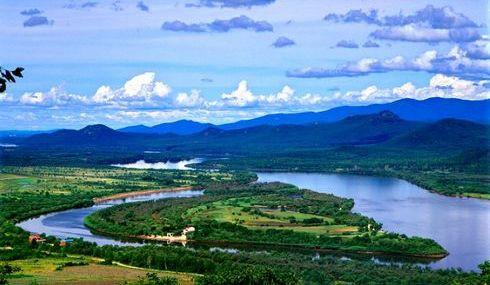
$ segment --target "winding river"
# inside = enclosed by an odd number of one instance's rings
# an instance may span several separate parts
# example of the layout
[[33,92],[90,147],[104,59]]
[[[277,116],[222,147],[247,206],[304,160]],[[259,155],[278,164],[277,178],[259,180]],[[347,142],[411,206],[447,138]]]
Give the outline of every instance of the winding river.
[[149,195],[142,195],[129,198],[112,200],[84,208],[77,208],[58,212],[54,212],[24,221],[16,225],[27,231],[35,233],[43,233],[65,239],[68,238],[83,238],[85,241],[94,242],[100,245],[121,245],[138,246],[143,243],[131,242],[127,242],[116,240],[112,238],[99,235],[93,233],[85,226],[83,221],[85,217],[98,210],[124,203],[138,202],[162,199],[191,197],[195,196],[202,195],[203,191],[197,191],[187,190],[189,191],[171,192],[162,192]]
[[[258,173],[259,181],[263,182],[280,181],[316,191],[354,199],[355,203],[354,211],[373,218],[379,222],[383,223],[383,230],[431,238],[437,241],[449,251],[450,255],[441,260],[433,262],[430,266],[436,268],[460,267],[465,270],[476,270],[478,264],[490,258],[490,201],[465,198],[453,198],[434,194],[407,182],[399,179],[338,174],[284,173]],[[137,243],[124,242],[92,233],[83,225],[83,218],[97,210],[122,203],[201,195],[203,191],[183,191],[145,195],[119,200],[114,200],[86,208],[74,209],[52,213],[21,222],[19,226],[28,231],[48,234],[64,238],[72,237],[76,238],[81,237],[88,241],[95,242],[100,245],[141,245]]]

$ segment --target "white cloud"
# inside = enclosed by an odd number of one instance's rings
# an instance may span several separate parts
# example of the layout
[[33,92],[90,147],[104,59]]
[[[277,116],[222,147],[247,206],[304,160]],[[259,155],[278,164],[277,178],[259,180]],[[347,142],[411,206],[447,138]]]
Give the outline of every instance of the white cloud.
[[472,28],[458,29],[436,29],[415,24],[410,24],[404,26],[390,27],[379,29],[371,33],[371,36],[376,39],[385,40],[392,40],[416,42],[471,42],[480,39],[481,37],[477,30]]
[[74,104],[88,104],[89,100],[84,96],[74,94],[70,94],[64,91],[61,87],[56,86],[51,88],[49,92],[26,92],[21,96],[19,101],[21,104],[28,105],[53,106],[60,106]]
[[[39,111],[49,107],[49,117],[57,122],[72,124],[83,121],[93,123],[108,120],[117,124],[144,123],[155,123],[185,119],[214,122],[227,122],[259,116],[270,113],[287,112],[318,111],[341,105],[363,105],[389,102],[404,98],[411,98],[420,100],[432,97],[455,98],[470,100],[490,99],[489,87],[490,80],[475,81],[436,73],[425,86],[419,88],[410,82],[391,88],[382,88],[376,85],[372,85],[360,90],[344,92],[336,92],[332,94],[304,93],[299,94],[289,85],[283,86],[278,92],[269,94],[254,94],[245,80],[241,81],[235,89],[215,100],[207,99],[201,95],[199,90],[194,90],[172,94],[168,86],[164,88],[154,79],[154,75],[137,76],[130,80],[120,88],[115,90],[108,86],[101,86],[92,97],[70,94],[57,86],[46,92],[31,92],[23,94],[20,99],[11,103],[39,107]],[[411,63],[422,68],[429,68],[436,56],[434,52],[426,52]],[[394,66],[406,64],[403,59],[394,58],[387,64]],[[459,50],[453,50],[451,55],[454,60],[464,60]],[[371,62],[367,60],[355,68],[363,68]],[[3,94],[0,100],[6,100],[10,96]]]
[[108,86],[102,86],[97,90],[95,94],[91,99],[94,103],[120,106],[137,105],[155,105],[155,103],[164,99],[171,93],[171,87],[160,81],[156,81],[155,78],[156,74],[153,72],[147,72],[142,74],[135,76],[126,82],[123,87],[115,90]]
[[490,78],[490,58],[482,47],[471,46],[472,50],[467,49],[469,46],[460,46],[456,45],[445,54],[432,50],[427,51],[412,59],[406,59],[402,56],[396,56],[392,58],[385,59],[365,58],[352,62],[348,62],[333,68],[314,68],[310,67],[293,70],[287,72],[287,76],[292,77],[305,78],[351,77],[367,75],[371,73],[383,73],[393,71],[425,71],[437,74],[442,73],[448,75],[455,75],[460,77],[475,78]]
[[200,95],[200,91],[198,90],[193,89],[190,93],[179,93],[175,99],[176,104],[177,106],[188,107],[196,107],[203,106],[205,103],[205,99]]
[[247,81],[243,80],[244,81],[239,82],[239,84],[236,90],[235,90],[230,93],[224,93],[221,97],[225,105],[232,106],[243,107],[253,105],[257,100],[256,96],[254,96],[250,90],[249,90]]
[[10,94],[6,93],[0,93],[0,102],[13,102],[14,100],[12,96]]
[[347,104],[370,103],[383,103],[405,98],[410,98],[420,100],[426,99],[431,97],[454,98],[469,100],[475,100],[490,99],[490,92],[485,86],[489,81],[481,81],[477,82],[461,79],[457,77],[438,74],[431,78],[428,86],[416,88],[410,81],[398,87],[381,89],[376,86],[370,86],[360,91],[354,91],[343,93],[338,92],[333,98],[336,102]]

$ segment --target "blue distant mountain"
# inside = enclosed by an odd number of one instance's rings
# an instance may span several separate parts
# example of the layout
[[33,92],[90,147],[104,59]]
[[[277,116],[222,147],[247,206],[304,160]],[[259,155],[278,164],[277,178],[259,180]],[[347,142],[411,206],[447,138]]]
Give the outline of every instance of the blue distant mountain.
[[29,130],[3,130],[1,131],[0,132],[0,138],[19,138],[31,136],[36,134],[49,133],[56,131],[56,130],[33,131]]
[[385,110],[390,111],[396,114],[402,119],[411,121],[432,122],[448,118],[466,120],[481,123],[490,123],[490,100],[471,101],[458,99],[433,97],[425,100],[403,99],[394,102],[383,104],[376,104],[365,106],[345,106],[333,108],[322,112],[309,112],[289,114],[273,114],[249,120],[244,120],[229,124],[219,125],[218,127],[225,130],[239,129],[263,125],[281,125],[288,124],[299,125],[304,124],[333,122],[338,121],[350,116],[370,114],[380,112]]
[[189,120],[181,120],[173,122],[164,123],[150,127],[143,125],[129,126],[118,130],[122,132],[132,133],[155,134],[160,134],[171,133],[181,135],[186,135],[200,132],[211,127],[215,127],[214,125],[206,123],[201,123]]
[[427,122],[433,122],[444,119],[449,118],[471,121],[485,124],[490,123],[490,99],[477,101],[473,101],[450,98],[433,97],[425,100],[403,99],[389,103],[383,104],[375,104],[364,106],[342,106],[319,112],[309,112],[285,114],[272,114],[248,120],[243,120],[232,123],[217,125],[186,120],[159,124],[151,127],[143,125],[139,125],[131,126],[119,129],[119,131],[131,133],[156,134],[160,134],[171,133],[179,135],[187,135],[197,133],[212,127],[224,130],[232,130],[248,128],[263,125],[275,126],[282,125],[301,125],[315,123],[326,123],[335,122],[351,116],[377,113],[383,111],[390,111],[394,113],[402,119],[410,121]]
[[225,130],[214,127],[209,127],[199,132],[189,135],[179,135],[172,133],[163,134],[133,133],[117,131],[103,125],[91,125],[79,130],[61,130],[50,133],[34,135],[30,137],[13,139],[7,142],[15,143],[21,147],[36,149],[44,149],[59,148],[67,150],[72,149],[93,149],[117,151],[155,149],[166,151],[171,150],[186,153],[204,152],[217,154],[232,153],[243,154],[250,153],[305,150],[324,149],[341,146],[351,146],[374,145],[397,149],[421,149],[442,152],[450,150],[455,150],[484,148],[488,145],[489,125],[456,119],[444,119],[434,122],[420,122],[404,120],[391,111],[382,111],[378,113],[352,116],[333,122],[306,124],[261,125],[243,129]]

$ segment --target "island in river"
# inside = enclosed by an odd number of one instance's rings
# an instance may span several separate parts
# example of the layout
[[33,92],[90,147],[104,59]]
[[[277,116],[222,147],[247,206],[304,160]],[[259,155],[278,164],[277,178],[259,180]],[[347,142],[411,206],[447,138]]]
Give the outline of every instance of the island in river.
[[195,232],[190,233],[190,239],[196,241],[284,245],[309,248],[361,253],[384,253],[433,258],[442,258],[449,253],[433,240],[383,232],[379,223],[372,219],[352,212],[354,204],[352,200],[298,188],[292,185],[279,183],[247,183],[230,186],[220,184],[208,185],[203,196],[189,198],[162,200],[120,205],[104,209],[94,213],[85,218],[85,225],[98,232],[125,238],[176,235],[189,226],[197,228]]

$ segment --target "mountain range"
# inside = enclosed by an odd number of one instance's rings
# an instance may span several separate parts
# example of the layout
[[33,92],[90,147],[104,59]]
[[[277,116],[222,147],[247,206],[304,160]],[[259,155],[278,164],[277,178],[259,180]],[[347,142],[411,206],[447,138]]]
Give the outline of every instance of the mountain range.
[[241,154],[248,153],[294,151],[298,150],[325,149],[343,146],[365,146],[372,145],[390,148],[411,148],[434,149],[438,151],[487,147],[489,142],[489,127],[483,124],[457,119],[445,119],[430,123],[409,121],[403,119],[391,111],[383,111],[373,114],[351,116],[335,122],[325,123],[315,123],[300,125],[263,125],[240,129],[230,130],[224,130],[211,126],[197,133],[185,135],[163,134],[129,133],[115,130],[103,125],[93,125],[77,130],[61,130],[46,134],[39,134],[24,138],[18,138],[11,141],[25,148],[37,149],[56,148],[67,150],[80,148],[122,150],[126,149],[137,150],[144,150],[151,149],[165,151],[177,151],[189,153]]
[[184,120],[156,125],[151,127],[140,125],[126,127],[118,130],[124,132],[155,134],[172,133],[182,135],[197,133],[202,131],[210,127],[218,128],[224,130],[232,130],[241,129],[264,125],[274,126],[281,125],[299,125],[317,123],[326,123],[338,121],[350,116],[377,113],[385,110],[395,113],[401,118],[409,121],[428,122],[432,122],[448,118],[466,120],[481,123],[490,123],[490,99],[477,101],[472,101],[450,98],[433,97],[425,100],[403,99],[394,102],[383,104],[375,104],[364,106],[345,106],[333,108],[322,112],[309,112],[286,114],[272,114],[248,120],[243,120],[232,123],[218,125],[214,125],[207,123],[201,123],[188,120]]

